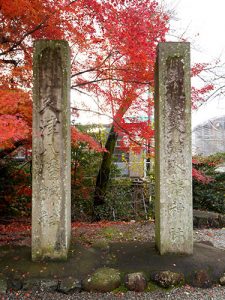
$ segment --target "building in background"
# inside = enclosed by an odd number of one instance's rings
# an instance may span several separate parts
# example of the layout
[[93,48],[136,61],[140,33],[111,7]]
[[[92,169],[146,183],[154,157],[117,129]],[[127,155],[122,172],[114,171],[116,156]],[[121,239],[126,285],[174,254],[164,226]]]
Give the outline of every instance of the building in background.
[[120,142],[122,139],[122,135],[119,135],[116,144],[113,156],[114,156],[114,164],[120,169],[121,175],[122,176],[134,177],[143,178],[146,176],[146,155],[145,150],[141,150],[137,153],[129,149],[126,152],[122,150],[121,151]]
[[192,151],[194,155],[201,155],[206,156],[217,153],[221,152],[225,152],[225,116],[221,116],[221,117],[212,118],[205,122],[201,124],[200,124],[193,129],[192,136]]
[[26,147],[22,146],[19,147],[14,151],[12,156],[13,158],[13,160],[20,162],[25,162],[23,161],[31,160],[32,154],[32,149],[27,149]]

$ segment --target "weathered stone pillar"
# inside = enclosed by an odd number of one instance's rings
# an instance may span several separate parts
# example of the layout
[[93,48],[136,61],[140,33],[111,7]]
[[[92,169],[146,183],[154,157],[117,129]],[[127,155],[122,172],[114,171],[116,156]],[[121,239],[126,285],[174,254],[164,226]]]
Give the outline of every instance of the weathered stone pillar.
[[34,83],[33,94],[33,136],[32,159],[33,169],[32,188],[33,192],[32,201],[32,260],[53,259],[66,259],[70,241],[71,227],[71,150],[70,127],[70,51],[67,41],[56,41],[40,40],[35,43],[35,48],[33,62]]
[[156,232],[156,245],[161,254],[170,253],[179,254],[192,254],[193,250],[193,227],[192,204],[192,169],[191,136],[191,106],[190,83],[190,43],[185,43],[167,42],[165,43],[159,43],[158,48],[155,76],[155,128],[156,150],[156,199],[155,204]]

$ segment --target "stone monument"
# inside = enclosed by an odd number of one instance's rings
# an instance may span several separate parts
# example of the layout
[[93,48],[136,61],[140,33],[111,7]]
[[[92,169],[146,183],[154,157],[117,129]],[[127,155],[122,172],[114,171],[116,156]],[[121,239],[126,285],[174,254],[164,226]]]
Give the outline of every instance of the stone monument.
[[155,75],[155,121],[156,157],[156,196],[155,207],[156,229],[156,246],[161,254],[171,253],[172,254],[192,254],[193,250],[193,233],[192,198],[192,164],[191,131],[191,106],[190,83],[190,43],[165,42],[158,45]]
[[71,149],[70,126],[70,50],[67,42],[60,40],[53,41],[45,40],[35,41],[33,64],[34,81],[33,94],[33,118],[32,177],[32,188],[33,192],[32,201],[32,257],[33,261],[47,259],[66,259],[70,242],[71,226]]

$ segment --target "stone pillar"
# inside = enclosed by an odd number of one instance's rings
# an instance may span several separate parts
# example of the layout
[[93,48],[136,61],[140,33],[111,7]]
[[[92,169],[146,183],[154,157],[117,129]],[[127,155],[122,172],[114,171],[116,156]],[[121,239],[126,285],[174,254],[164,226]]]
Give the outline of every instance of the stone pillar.
[[70,242],[71,226],[71,151],[70,124],[70,50],[67,42],[62,40],[58,41],[40,40],[35,43],[35,48],[33,62],[34,83],[33,92],[33,119],[32,176],[32,188],[33,192],[32,201],[32,257],[33,261],[45,259],[66,259]]
[[155,207],[156,229],[156,245],[161,254],[171,253],[176,254],[193,254],[193,223],[192,200],[192,160],[191,137],[191,106],[190,83],[190,43],[185,43],[167,42],[158,44],[155,76],[155,121],[156,157],[155,177],[156,181],[156,194]]

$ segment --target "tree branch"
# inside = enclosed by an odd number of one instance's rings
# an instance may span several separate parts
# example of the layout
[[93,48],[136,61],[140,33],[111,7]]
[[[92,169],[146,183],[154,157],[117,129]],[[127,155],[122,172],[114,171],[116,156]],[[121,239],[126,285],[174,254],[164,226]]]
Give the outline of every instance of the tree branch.
[[0,56],[4,55],[12,51],[22,43],[26,37],[30,35],[41,28],[44,24],[50,17],[49,15],[48,17],[47,17],[40,23],[34,28],[29,31],[23,35],[19,41],[15,42],[14,43],[13,45],[6,50],[0,53]]
[[[120,123],[113,117],[104,113],[102,113],[89,109],[85,109],[77,108],[73,107],[73,109],[81,111],[88,112],[100,115],[100,116],[104,116],[109,118],[125,133],[126,133],[130,140],[131,141],[138,145],[139,146],[143,145],[145,146],[149,146],[149,145],[145,143],[141,143],[132,138],[130,134],[126,129],[122,127]],[[154,147],[150,146],[150,148],[154,149]]]
[[77,87],[84,86],[88,84],[94,83],[101,82],[109,80],[121,82],[130,83],[135,83],[144,85],[149,84],[150,86],[151,82],[152,81],[140,82],[142,81],[132,80],[126,80],[115,78],[114,78],[109,77],[105,78],[94,80],[84,82],[76,84],[77,85],[72,85],[71,88],[73,89]]
[[[56,13],[56,10],[54,10],[51,14],[43,19],[43,21],[42,21],[32,29],[24,34],[21,38],[21,39],[16,42],[14,42],[14,44],[6,50],[0,53],[0,56],[4,55],[12,51],[22,43],[26,37],[30,36],[33,33],[38,30],[42,27],[44,27],[44,25],[50,18],[52,16]],[[76,0],[72,0],[74,1],[70,1],[65,7],[67,7],[76,2],[78,1]]]
[[102,67],[100,66],[103,66],[106,61],[106,60],[110,58],[113,52],[110,52],[107,56],[98,66],[94,67],[91,68],[74,74],[70,77],[72,78],[76,76],[81,75],[85,73],[94,71],[100,68]]
[[17,60],[11,59],[1,59],[0,61],[6,64],[13,64],[15,67],[20,63],[16,61]]

